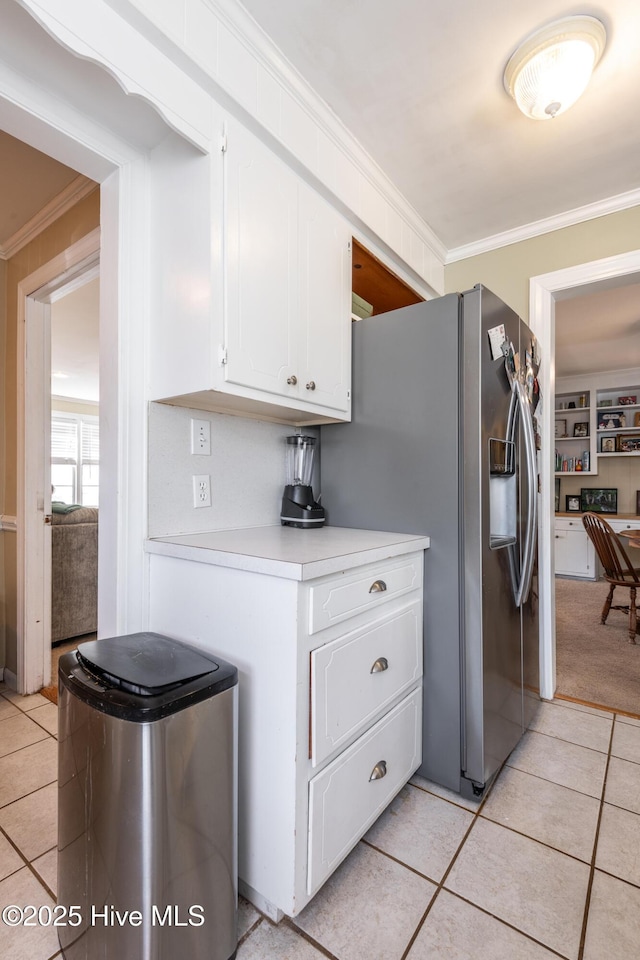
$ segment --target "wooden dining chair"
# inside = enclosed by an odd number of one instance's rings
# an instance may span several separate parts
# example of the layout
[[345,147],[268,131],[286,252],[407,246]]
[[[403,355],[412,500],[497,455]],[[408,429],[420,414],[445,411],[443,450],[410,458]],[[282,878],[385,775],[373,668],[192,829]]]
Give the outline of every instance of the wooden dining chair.
[[[636,592],[640,582],[640,569],[634,568],[619,537],[609,524],[599,515],[587,511],[583,516],[583,524],[594,546],[604,571],[604,577],[611,585],[601,613],[601,623],[606,623],[610,609],[622,611],[629,614],[629,641],[635,645],[638,631],[636,600]],[[614,591],[617,586],[630,589],[629,605],[612,605]]]

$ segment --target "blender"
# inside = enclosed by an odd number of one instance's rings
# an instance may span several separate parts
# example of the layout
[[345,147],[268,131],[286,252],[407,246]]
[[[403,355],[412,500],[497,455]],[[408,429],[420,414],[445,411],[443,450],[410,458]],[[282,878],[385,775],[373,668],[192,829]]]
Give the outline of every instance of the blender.
[[283,494],[281,512],[281,524],[301,528],[321,527],[325,521],[325,511],[314,499],[311,482],[315,450],[316,439],[310,436],[296,435],[286,438],[287,447],[286,458],[286,483]]

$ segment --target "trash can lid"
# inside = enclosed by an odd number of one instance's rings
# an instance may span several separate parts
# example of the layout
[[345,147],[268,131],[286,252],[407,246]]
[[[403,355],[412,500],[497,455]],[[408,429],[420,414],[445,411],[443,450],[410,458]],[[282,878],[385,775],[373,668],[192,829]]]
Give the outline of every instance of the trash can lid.
[[78,660],[93,674],[98,676],[111,686],[144,696],[153,696],[169,688],[175,688],[219,669],[218,663],[195,650],[169,638],[153,633],[144,632],[114,638],[84,642],[78,646]]

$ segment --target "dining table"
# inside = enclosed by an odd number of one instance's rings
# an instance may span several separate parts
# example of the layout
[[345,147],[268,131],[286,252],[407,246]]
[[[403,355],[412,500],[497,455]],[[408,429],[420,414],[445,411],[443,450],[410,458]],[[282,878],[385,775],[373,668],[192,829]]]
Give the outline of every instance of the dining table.
[[619,531],[619,536],[623,537],[629,540],[629,545],[636,548],[640,549],[640,526],[636,527],[638,528],[633,528],[622,531]]

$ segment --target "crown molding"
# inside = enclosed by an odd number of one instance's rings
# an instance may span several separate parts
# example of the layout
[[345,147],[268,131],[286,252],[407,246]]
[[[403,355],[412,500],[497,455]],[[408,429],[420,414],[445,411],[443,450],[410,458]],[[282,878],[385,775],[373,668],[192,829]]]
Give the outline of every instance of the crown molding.
[[421,217],[388,176],[364,148],[330,107],[315,91],[238,0],[201,0],[205,5],[212,9],[223,24],[267,72],[277,80],[298,105],[351,161],[415,232],[440,262],[444,264],[447,251],[446,247],[425,220]]
[[17,231],[0,246],[0,259],[7,260],[11,258],[43,231],[81,200],[98,188],[98,184],[86,177],[79,175],[66,187],[43,207]]
[[589,204],[503,232],[449,250],[444,264],[448,264],[493,251],[502,247],[540,236],[567,227],[631,208],[640,204],[640,189],[631,191]]

